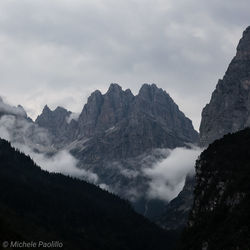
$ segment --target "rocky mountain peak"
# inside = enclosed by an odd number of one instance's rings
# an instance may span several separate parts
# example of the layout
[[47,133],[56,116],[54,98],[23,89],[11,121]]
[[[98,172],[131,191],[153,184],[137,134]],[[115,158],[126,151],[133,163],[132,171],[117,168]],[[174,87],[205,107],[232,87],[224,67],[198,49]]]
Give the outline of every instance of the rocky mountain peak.
[[98,90],[95,90],[90,96],[87,101],[87,104],[85,104],[79,118],[79,122],[80,121],[84,120],[89,119],[89,121],[96,120],[96,118],[98,115],[100,111],[100,106],[102,105],[103,101],[103,97],[102,93]]
[[70,124],[68,124],[67,120],[70,116],[73,113],[60,106],[53,111],[46,105],[43,110],[41,115],[38,116],[35,122],[40,126],[47,129],[53,136],[54,137],[53,141],[59,145],[59,144],[63,143],[69,139],[68,137],[72,137],[73,136],[67,132],[71,129]]
[[43,111],[51,111],[51,110],[47,104],[46,104],[43,109]]
[[124,91],[121,86],[115,83],[111,83],[109,88],[107,92],[103,95],[106,100],[109,99],[111,99],[117,102],[129,101],[126,99],[132,100],[134,96],[129,88]]
[[250,53],[250,26],[248,27],[247,27],[245,31],[244,30],[243,35],[237,47],[237,52],[244,53],[244,52],[248,54]]
[[27,118],[28,118],[26,111],[22,105],[18,105],[17,108],[22,112],[24,117]]
[[162,105],[162,108],[170,108],[170,106],[174,104],[177,108],[178,107],[174,102],[167,92],[162,89],[157,87],[156,84],[144,84],[141,88],[137,97],[138,97],[139,101],[144,103],[143,105],[145,105],[145,103],[143,102],[151,103],[151,105]]
[[107,94],[110,93],[118,93],[122,92],[122,88],[119,84],[115,83],[111,83],[107,92]]
[[145,83],[141,86],[140,90],[142,90],[140,91],[153,89],[157,89],[159,88],[155,85],[157,84],[151,83],[153,84]]
[[119,85],[115,83],[111,83],[109,88],[108,90],[103,96],[105,100],[109,100],[114,103],[113,104],[114,106],[118,105],[122,105],[121,104],[123,101],[125,99],[133,93],[128,91],[123,91],[122,87]]
[[215,140],[220,138],[224,135],[231,132],[235,132],[246,127],[250,126],[250,26],[244,32],[237,48],[237,53],[230,64],[222,80],[219,80],[215,90],[212,95],[210,102],[202,111],[202,118],[200,128],[201,146],[206,146]]
[[91,94],[88,98],[86,106],[87,105],[90,103],[94,103],[92,102],[96,103],[97,101],[97,104],[99,100],[102,99],[102,94],[99,90],[95,90],[95,91],[91,93]]
[[64,108],[60,106],[58,106],[54,111],[55,114],[67,117],[68,116],[72,113],[71,112]]
[[49,108],[47,104],[46,104],[43,109],[42,113],[47,113],[52,112],[50,108]]
[[152,99],[155,94],[155,92],[161,90],[154,84],[150,84],[144,83],[146,84],[143,84],[139,91],[139,92],[138,96],[145,99],[152,100]]
[[134,96],[130,89],[126,89],[125,92],[127,96],[129,96],[133,97]]
[[41,115],[37,117],[37,121],[40,121],[42,119],[49,119],[50,117],[54,117],[54,118],[63,115],[61,116],[66,116],[71,114],[71,112],[62,107],[58,106],[53,112],[46,104],[45,107],[44,107]]
[[121,87],[117,83],[112,83],[106,93],[102,95],[101,91],[96,91],[92,93],[86,105],[85,105],[79,118],[79,129],[78,133],[82,136],[86,136],[88,137],[94,135],[94,134],[103,132],[116,124],[126,117],[129,111],[129,107],[134,97],[130,90],[123,91]]

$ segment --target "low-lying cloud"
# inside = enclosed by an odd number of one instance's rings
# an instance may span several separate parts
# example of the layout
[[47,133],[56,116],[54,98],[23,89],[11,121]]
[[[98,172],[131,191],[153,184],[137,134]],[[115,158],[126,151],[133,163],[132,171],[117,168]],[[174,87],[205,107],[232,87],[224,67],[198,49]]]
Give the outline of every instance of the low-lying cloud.
[[83,169],[78,168],[78,160],[71,155],[69,151],[65,150],[57,151],[52,145],[51,141],[51,137],[47,130],[38,126],[26,117],[25,112],[22,108],[17,107],[13,107],[5,103],[0,98],[0,137],[11,142],[13,146],[32,158],[36,164],[44,170],[49,172],[60,173],[77,178],[86,180],[92,183],[98,183],[98,176],[90,171]]
[[149,198],[156,198],[162,200],[169,201],[176,197],[182,189],[184,185],[186,176],[189,174],[194,174],[194,170],[195,162],[202,150],[201,148],[194,146],[190,148],[186,148],[184,147],[180,148],[176,148],[172,150],[166,149],[167,158],[159,162],[154,166],[143,170],[144,174],[150,179],[149,184],[149,188],[147,194]]
[[75,112],[71,113],[66,119],[66,121],[68,124],[73,120],[78,121],[80,114],[81,113],[73,113]]
[[28,155],[32,158],[34,162],[44,170],[55,173],[61,173],[68,176],[75,177],[81,179],[86,180],[92,183],[97,183],[98,181],[98,176],[94,173],[91,172],[84,169],[77,168],[78,160],[71,155],[67,150],[63,150],[58,152],[54,155],[50,157],[48,157],[44,154],[36,153],[29,148],[29,147],[18,144],[14,144],[14,146],[20,150],[27,155]]
[[0,113],[8,114],[13,115],[25,117],[27,117],[27,115],[23,107],[21,106],[15,107],[7,104],[3,102],[3,100],[0,96]]
[[124,161],[119,161],[113,162],[108,165],[108,171],[111,179],[114,179],[114,175],[116,181],[112,183],[112,187],[115,192],[122,195],[132,202],[135,202],[143,198],[149,200],[156,199],[161,200],[167,203],[176,197],[182,189],[185,182],[186,176],[194,174],[194,170],[195,162],[202,150],[202,149],[196,146],[190,144],[185,147],[181,147],[173,149],[162,149],[158,148],[149,153],[145,153],[136,157],[131,158]]
[[41,151],[51,150],[51,140],[48,134],[47,130],[40,127],[27,119],[23,117],[21,117],[11,114],[6,114],[8,115],[4,115],[0,116],[0,137],[9,141],[13,143],[18,143],[26,145],[36,150]]

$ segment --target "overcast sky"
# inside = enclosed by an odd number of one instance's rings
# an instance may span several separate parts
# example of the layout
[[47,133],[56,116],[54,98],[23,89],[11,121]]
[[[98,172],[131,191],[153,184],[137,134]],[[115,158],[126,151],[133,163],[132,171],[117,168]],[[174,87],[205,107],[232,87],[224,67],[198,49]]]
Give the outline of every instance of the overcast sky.
[[33,119],[40,112],[46,103],[53,109],[59,104],[75,112],[80,112],[89,94],[96,89],[105,92],[111,82],[119,83],[124,89],[130,88],[135,95],[143,83],[155,83],[168,92],[186,115],[193,120],[195,128],[199,127],[201,110],[210,99],[211,94],[217,84],[218,78],[222,78],[227,67],[235,53],[235,49],[244,29],[250,24],[250,0],[209,0],[78,0],[0,0],[0,95],[11,104],[22,104]]

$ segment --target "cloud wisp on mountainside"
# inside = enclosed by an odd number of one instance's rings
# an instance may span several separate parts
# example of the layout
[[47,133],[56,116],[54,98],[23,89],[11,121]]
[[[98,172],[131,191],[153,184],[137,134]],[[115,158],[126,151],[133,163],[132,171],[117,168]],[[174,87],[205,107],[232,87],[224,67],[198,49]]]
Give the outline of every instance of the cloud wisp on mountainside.
[[167,157],[153,165],[152,167],[143,169],[143,173],[150,179],[149,183],[148,196],[150,198],[155,198],[169,202],[177,196],[182,189],[184,185],[186,176],[194,174],[194,170],[195,162],[197,158],[202,151],[202,149],[194,145],[189,145],[189,147],[181,147],[173,149],[161,149],[165,150]]
[[81,179],[86,180],[91,183],[95,183],[94,184],[98,183],[99,178],[98,178],[97,174],[91,172],[84,169],[77,168],[78,160],[71,155],[67,150],[62,150],[58,152],[52,156],[48,157],[46,154],[36,153],[31,149],[25,145],[21,145],[17,143],[14,143],[13,146],[14,146],[27,155],[29,155],[34,161],[34,162],[44,170],[49,171],[47,172],[60,173],[69,176]]
[[11,142],[13,146],[20,150],[22,152],[28,155],[44,170],[51,172],[60,173],[74,177],[86,180],[92,183],[98,183],[98,178],[97,174],[91,172],[91,171],[78,168],[78,160],[71,155],[68,150],[57,150],[51,146],[51,139],[49,134],[47,130],[40,127],[32,122],[32,120],[27,119],[27,115],[23,108],[19,107],[13,107],[5,103],[0,98],[0,111],[2,114],[0,117],[0,137],[7,140]]

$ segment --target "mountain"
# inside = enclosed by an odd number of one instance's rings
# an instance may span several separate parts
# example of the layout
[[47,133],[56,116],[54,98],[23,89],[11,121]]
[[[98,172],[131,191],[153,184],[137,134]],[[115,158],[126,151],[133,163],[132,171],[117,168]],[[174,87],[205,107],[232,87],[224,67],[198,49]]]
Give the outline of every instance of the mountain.
[[[222,80],[219,80],[215,90],[212,94],[210,102],[203,110],[200,128],[200,141],[201,147],[206,147],[216,139],[220,138],[227,133],[235,132],[244,128],[250,126],[250,45],[250,26],[243,33],[243,35],[237,47],[237,51],[236,55],[232,60]],[[189,201],[193,199],[194,182],[193,180],[193,187],[190,187],[190,182],[186,183],[184,187],[185,192],[180,194],[177,198],[170,202],[167,206],[166,211],[163,215],[163,217],[158,219],[158,221],[162,227],[169,228],[173,227],[172,220],[173,219],[168,217],[167,213],[172,214],[174,218],[179,216],[180,210],[182,215],[181,220],[180,227],[184,227],[186,223],[192,202]]]
[[36,242],[41,241],[50,242],[55,240],[60,242],[64,245],[63,249],[86,249],[90,250],[113,249],[129,249],[133,250],[146,249],[172,249],[174,239],[173,235],[162,230],[144,218],[133,211],[129,203],[91,184],[59,174],[53,174],[43,171],[28,157],[11,147],[10,143],[0,138],[0,228],[1,240],[6,241],[13,241],[28,242],[32,241]]
[[55,147],[62,148],[62,141],[65,149],[70,150],[71,154],[79,160],[79,167],[93,172],[97,174],[100,180],[108,189],[126,199],[132,201],[136,209],[143,214],[150,217],[153,216],[162,209],[163,203],[155,200],[152,205],[150,199],[147,195],[148,184],[149,180],[143,173],[143,168],[152,166],[158,161],[166,157],[164,153],[159,153],[159,149],[182,147],[189,143],[196,143],[198,140],[198,134],[194,129],[191,122],[179,109],[167,92],[154,85],[144,84],[135,97],[129,89],[124,91],[118,84],[111,84],[107,92],[103,94],[98,90],[92,93],[84,107],[77,121],[66,122],[67,118],[70,114],[66,110],[58,112],[58,109],[52,111],[45,107],[41,115],[37,118],[36,122],[39,126],[47,129],[53,135]]
[[[174,148],[178,146],[182,146],[188,143],[197,142],[198,136],[197,132],[193,129],[192,122],[180,111],[178,107],[167,93],[153,84],[152,85],[144,84],[141,88],[138,95],[135,97],[129,89],[123,91],[121,87],[117,84],[111,84],[107,92],[103,96],[99,90],[92,93],[82,111],[79,117],[76,128],[69,131],[64,130],[67,125],[66,119],[70,114],[70,112],[60,107],[52,112],[46,105],[40,117],[39,115],[35,122],[42,127],[46,128],[56,137],[60,137],[71,133],[72,140],[87,140],[90,145],[89,140],[100,139],[100,143],[96,150],[99,150],[94,154],[103,154],[106,158],[117,159],[137,156],[146,151],[156,148]],[[105,146],[108,143],[110,147]]]
[[250,249],[250,213],[250,161],[249,157],[250,153],[250,130],[249,128],[234,134],[229,134],[211,144],[201,155],[196,164],[196,184],[194,194],[195,196],[193,205],[188,222],[188,225],[184,233],[181,245],[179,249],[187,250],[191,249],[196,250],[204,249],[208,250],[235,249]]
[[237,131],[249,126],[250,124],[250,103],[249,99],[250,95],[250,26],[244,31],[243,36],[238,45],[236,55],[231,62],[222,80],[219,80],[215,90],[212,95],[210,102],[202,111],[202,118],[200,128],[200,137],[202,145],[207,145],[217,139],[228,133]]

